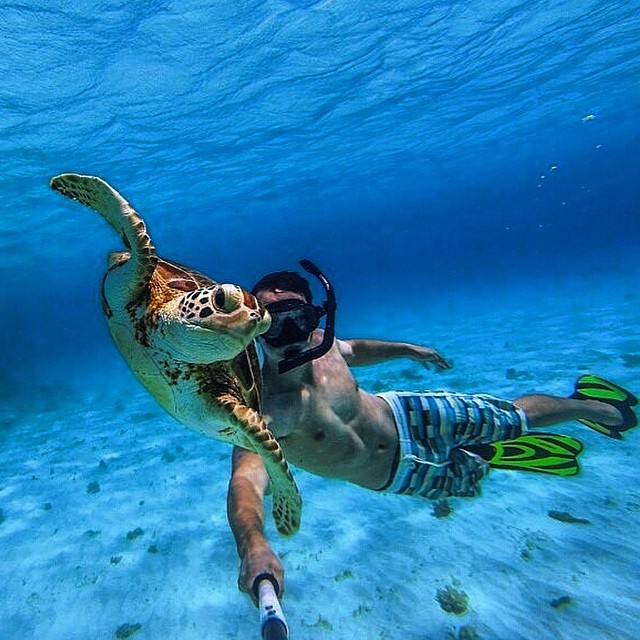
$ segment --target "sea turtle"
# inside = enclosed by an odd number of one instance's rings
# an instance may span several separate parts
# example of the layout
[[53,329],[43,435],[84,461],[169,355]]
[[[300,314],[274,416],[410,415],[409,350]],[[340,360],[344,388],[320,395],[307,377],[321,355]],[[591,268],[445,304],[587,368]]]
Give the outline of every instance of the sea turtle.
[[269,329],[270,317],[251,294],[232,284],[219,284],[193,270],[158,256],[142,219],[129,203],[105,181],[98,177],[67,173],[52,178],[50,185],[54,190],[93,209],[102,215],[121,237],[128,251],[110,254],[108,267],[102,282],[102,305],[112,337],[133,372],[164,409],[186,426],[207,436],[254,451],[261,455],[269,475],[272,492],[274,520],[280,533],[289,535],[298,531],[302,501],[278,443],[268,429],[260,413],[260,372],[254,338]]

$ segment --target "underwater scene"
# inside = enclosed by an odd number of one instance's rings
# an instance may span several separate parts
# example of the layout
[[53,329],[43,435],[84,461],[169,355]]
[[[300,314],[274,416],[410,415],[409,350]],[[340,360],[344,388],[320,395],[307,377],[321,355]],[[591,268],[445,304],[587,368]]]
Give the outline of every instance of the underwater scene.
[[[286,587],[279,600],[291,640],[583,640],[633,640],[640,637],[640,437],[633,394],[640,395],[640,1],[564,0],[371,1],[335,0],[146,0],[142,2],[35,0],[2,5],[0,109],[1,142],[0,301],[2,312],[0,387],[0,638],[14,640],[287,638],[284,626],[269,626],[252,600],[238,589],[240,558],[226,512],[233,441],[253,448],[267,465],[273,490],[265,499],[264,535],[284,567]],[[334,295],[338,307],[318,320],[339,339],[391,341],[435,349],[451,368],[422,363],[402,351],[366,362],[341,344],[296,370],[309,371],[336,357],[331,372],[293,390],[317,398],[354,374],[350,394],[381,410],[380,392],[439,391],[488,394],[509,401],[531,393],[558,396],[561,407],[590,406],[590,417],[559,411],[544,431],[562,435],[552,456],[566,472],[539,473],[512,457],[482,478],[480,496],[426,498],[373,490],[374,465],[357,477],[340,466],[351,452],[318,429],[302,451],[271,417],[293,478],[286,475],[260,416],[238,410],[240,395],[257,411],[259,384],[230,364],[260,344],[252,371],[264,363],[265,394],[279,381],[260,338],[253,299],[232,286],[195,301],[193,280],[173,275],[175,287],[161,290],[148,284],[158,273],[156,255],[247,290],[270,271],[294,270],[309,278],[317,306]],[[159,376],[148,356],[157,338],[144,305],[159,310],[161,348],[181,348],[165,361],[168,386],[149,394]],[[197,323],[214,323],[229,300],[255,324],[203,330],[184,315],[201,303]],[[188,358],[219,361],[215,386],[203,386],[196,406]],[[292,495],[294,481],[302,498],[301,521],[281,536],[271,506],[299,509]],[[198,426],[220,409],[224,393],[226,441]],[[332,287],[303,271],[304,259],[314,262]],[[323,418],[311,411],[297,427],[313,431]],[[135,375],[123,357],[144,362],[146,375]],[[81,174],[95,179],[49,182],[63,173]],[[576,385],[598,375],[614,386]],[[173,410],[167,389],[177,388],[180,406]],[[599,420],[597,411],[609,411],[617,420]],[[414,458],[416,470],[437,464]],[[341,430],[351,423],[336,409]]]

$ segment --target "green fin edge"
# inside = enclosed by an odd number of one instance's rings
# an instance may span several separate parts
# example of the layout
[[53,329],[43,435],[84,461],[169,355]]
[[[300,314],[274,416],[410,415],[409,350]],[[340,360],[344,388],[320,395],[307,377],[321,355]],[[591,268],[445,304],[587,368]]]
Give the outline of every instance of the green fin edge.
[[580,377],[577,381],[575,387],[576,394],[585,398],[604,401],[608,400],[621,403],[627,406],[635,406],[637,403],[637,398],[630,392],[616,384],[598,376],[587,374]]
[[572,476],[578,474],[580,469],[577,458],[583,449],[582,443],[573,437],[556,434],[541,434],[527,434],[513,440],[495,442],[490,445],[494,452],[491,458],[488,462],[492,467],[510,470],[528,471],[560,476]]
[[574,398],[596,400],[608,403],[622,413],[623,425],[609,426],[587,419],[578,419],[579,422],[601,434],[617,440],[622,440],[622,433],[635,427],[638,423],[638,419],[632,408],[638,404],[637,398],[630,392],[616,384],[593,374],[585,374],[576,381],[574,393],[570,397]]

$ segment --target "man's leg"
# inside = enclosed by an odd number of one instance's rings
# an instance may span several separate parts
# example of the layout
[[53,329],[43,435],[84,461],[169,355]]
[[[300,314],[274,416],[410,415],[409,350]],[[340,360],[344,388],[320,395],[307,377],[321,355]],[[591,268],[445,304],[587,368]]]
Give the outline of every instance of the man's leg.
[[611,426],[622,425],[622,415],[616,408],[606,403],[594,400],[572,399],[540,394],[522,396],[512,402],[526,413],[529,428],[545,427],[557,423],[570,420],[585,419]]

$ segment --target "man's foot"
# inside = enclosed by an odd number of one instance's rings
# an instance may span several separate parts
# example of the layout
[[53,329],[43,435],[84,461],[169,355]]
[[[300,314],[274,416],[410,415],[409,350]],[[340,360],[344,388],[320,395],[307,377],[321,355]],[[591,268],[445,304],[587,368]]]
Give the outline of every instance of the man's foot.
[[[613,383],[597,376],[588,374],[582,376],[577,380],[574,393],[569,397],[590,402],[593,416],[577,419],[582,423],[604,435],[616,439],[622,439],[622,433],[638,425],[638,419],[632,408],[638,404],[638,400],[633,394]],[[598,405],[606,405],[607,409],[603,406]]]

